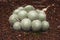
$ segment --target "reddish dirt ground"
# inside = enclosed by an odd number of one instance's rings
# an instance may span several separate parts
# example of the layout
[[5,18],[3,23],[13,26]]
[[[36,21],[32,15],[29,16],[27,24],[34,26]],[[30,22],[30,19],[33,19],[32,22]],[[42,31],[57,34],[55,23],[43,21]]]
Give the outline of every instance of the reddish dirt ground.
[[[0,40],[60,40],[60,0],[0,0]],[[13,30],[10,25],[8,19],[11,14],[12,14],[13,10],[21,6],[26,6],[27,5],[33,5],[37,10],[37,8],[40,9],[44,8],[50,5],[50,6],[46,12],[47,16],[47,20],[50,24],[50,27],[48,31],[36,34],[36,33],[31,32],[17,31]]]

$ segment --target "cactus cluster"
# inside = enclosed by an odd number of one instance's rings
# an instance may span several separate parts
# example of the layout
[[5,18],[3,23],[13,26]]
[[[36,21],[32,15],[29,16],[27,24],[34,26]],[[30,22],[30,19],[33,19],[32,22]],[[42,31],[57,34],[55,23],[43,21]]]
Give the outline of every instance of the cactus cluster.
[[13,11],[12,15],[9,17],[9,21],[11,25],[12,24],[13,25],[13,29],[18,30],[22,30],[20,29],[28,31],[31,29],[33,31],[38,31],[42,29],[43,30],[48,30],[49,26],[49,22],[47,21],[46,20],[46,14],[44,10],[35,9],[32,5],[28,5],[24,7],[19,7]]

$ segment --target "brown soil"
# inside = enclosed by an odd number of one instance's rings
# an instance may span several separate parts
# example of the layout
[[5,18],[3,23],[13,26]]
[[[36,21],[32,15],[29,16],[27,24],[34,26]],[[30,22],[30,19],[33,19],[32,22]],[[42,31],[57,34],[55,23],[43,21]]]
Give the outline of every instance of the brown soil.
[[[0,40],[60,40],[60,0],[0,0]],[[46,12],[47,16],[47,20],[50,24],[50,27],[48,31],[40,33],[37,34],[37,33],[30,32],[18,31],[12,29],[9,23],[8,19],[11,14],[12,14],[13,10],[21,6],[29,5],[29,4],[34,6],[36,8],[41,9],[46,7],[50,5],[50,6]]]

